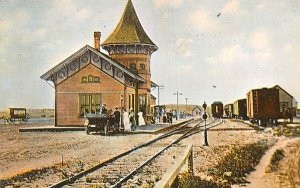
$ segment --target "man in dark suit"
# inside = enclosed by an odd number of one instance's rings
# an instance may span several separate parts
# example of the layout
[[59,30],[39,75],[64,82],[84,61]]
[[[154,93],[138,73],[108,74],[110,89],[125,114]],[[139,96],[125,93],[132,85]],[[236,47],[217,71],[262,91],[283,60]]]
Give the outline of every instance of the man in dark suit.
[[120,121],[120,112],[118,108],[116,106],[114,113],[114,126],[117,131],[119,131]]

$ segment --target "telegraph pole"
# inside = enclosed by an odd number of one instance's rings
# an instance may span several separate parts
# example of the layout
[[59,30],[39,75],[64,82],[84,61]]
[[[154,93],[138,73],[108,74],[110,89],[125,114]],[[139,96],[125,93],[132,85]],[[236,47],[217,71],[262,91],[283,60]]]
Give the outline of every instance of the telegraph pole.
[[187,114],[187,104],[188,98],[185,98],[186,102],[185,110]]
[[203,118],[205,122],[204,137],[204,142],[203,146],[208,146],[207,135],[206,120],[208,116],[207,117],[206,111],[207,105],[204,101],[204,104],[202,106],[204,109],[204,113],[202,117]]
[[177,109],[176,116],[176,120],[178,120],[179,116],[179,112],[178,114],[179,110],[178,105],[178,97],[179,95],[183,95],[184,94],[180,93],[178,91],[175,93],[173,93],[173,95],[177,95]]

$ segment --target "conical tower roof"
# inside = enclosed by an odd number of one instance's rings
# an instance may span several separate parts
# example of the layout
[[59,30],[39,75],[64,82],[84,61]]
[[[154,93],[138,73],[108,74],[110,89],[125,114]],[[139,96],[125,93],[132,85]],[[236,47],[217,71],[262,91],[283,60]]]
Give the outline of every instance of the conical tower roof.
[[131,0],[128,0],[127,4],[123,13],[122,17],[114,31],[110,34],[110,35],[102,44],[102,46],[112,45],[125,44],[147,44],[152,46],[156,49],[158,48],[157,47],[148,36],[144,30],[139,20]]

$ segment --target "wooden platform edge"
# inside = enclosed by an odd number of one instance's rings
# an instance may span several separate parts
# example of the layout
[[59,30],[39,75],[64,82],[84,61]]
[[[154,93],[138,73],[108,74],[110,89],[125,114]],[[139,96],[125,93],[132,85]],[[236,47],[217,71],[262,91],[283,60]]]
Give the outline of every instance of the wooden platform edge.
[[[155,188],[169,188],[171,187],[173,183],[176,179],[181,171],[181,170],[186,163],[187,163],[189,159],[192,159],[193,151],[193,144],[189,145],[182,156],[172,168],[164,175],[160,181],[159,180],[155,186]],[[193,165],[191,165],[191,168],[193,168]]]

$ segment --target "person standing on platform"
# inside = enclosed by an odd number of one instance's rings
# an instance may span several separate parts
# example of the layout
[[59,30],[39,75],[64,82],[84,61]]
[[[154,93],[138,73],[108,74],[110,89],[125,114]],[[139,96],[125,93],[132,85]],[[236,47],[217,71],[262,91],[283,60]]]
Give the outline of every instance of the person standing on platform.
[[128,112],[124,109],[123,115],[123,119],[124,127],[125,131],[130,131],[131,129],[130,125],[129,116]]
[[171,109],[168,113],[167,111],[167,117],[169,118],[167,118],[169,123],[172,124],[173,114],[172,110]]
[[131,131],[134,131],[136,128],[135,124],[134,113],[133,109],[130,109],[129,119]]
[[114,126],[117,131],[119,131],[120,123],[120,112],[116,106],[114,113]]
[[139,112],[138,114],[139,120],[139,126],[145,125],[145,121],[143,117],[143,112]]
[[101,112],[99,113],[103,114],[107,114],[107,111],[106,104],[103,104],[101,110]]

